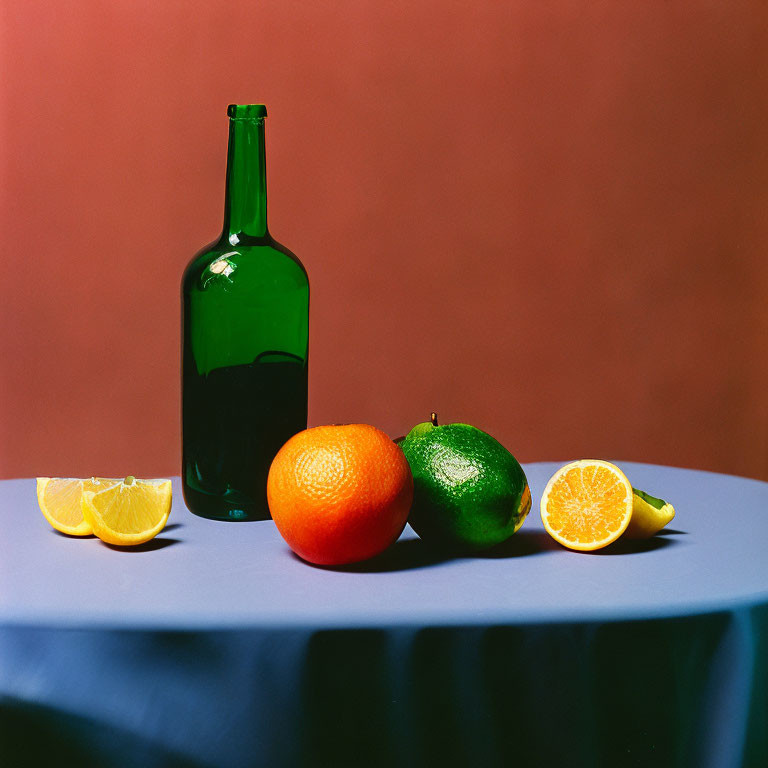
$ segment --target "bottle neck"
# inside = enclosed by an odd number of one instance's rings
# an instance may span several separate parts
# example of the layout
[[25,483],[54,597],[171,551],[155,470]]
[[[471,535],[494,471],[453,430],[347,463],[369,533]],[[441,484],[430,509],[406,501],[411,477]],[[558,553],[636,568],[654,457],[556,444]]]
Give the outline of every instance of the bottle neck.
[[265,139],[264,118],[244,118],[230,117],[224,225],[224,236],[234,245],[247,238],[261,238],[267,236],[267,207],[266,184]]

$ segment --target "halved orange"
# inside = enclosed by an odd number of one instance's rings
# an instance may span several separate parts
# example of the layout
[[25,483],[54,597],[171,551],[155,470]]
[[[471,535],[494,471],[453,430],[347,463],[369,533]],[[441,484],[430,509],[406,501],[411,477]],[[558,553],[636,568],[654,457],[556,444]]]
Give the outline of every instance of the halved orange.
[[86,536],[92,534],[92,528],[83,516],[81,506],[81,497],[84,490],[96,491],[118,484],[120,480],[104,478],[61,478],[37,477],[37,493],[38,503],[42,513],[55,530],[74,536]]
[[130,546],[145,543],[158,534],[165,526],[171,509],[172,495],[171,481],[166,479],[140,480],[128,475],[124,481],[98,491],[84,490],[81,500],[82,513],[85,520],[100,539],[113,545]]
[[574,550],[587,551],[597,550],[608,545],[620,537],[630,523],[633,507],[633,491],[628,479],[618,467],[607,461],[589,459],[570,463],[558,470],[548,482],[541,500],[541,516],[546,530],[554,539],[564,546]]

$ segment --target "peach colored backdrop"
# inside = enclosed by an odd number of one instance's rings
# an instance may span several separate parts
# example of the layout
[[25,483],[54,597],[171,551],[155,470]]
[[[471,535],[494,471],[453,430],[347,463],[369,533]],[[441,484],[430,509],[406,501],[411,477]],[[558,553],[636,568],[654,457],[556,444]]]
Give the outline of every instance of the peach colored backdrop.
[[479,0],[378,3],[356,0],[330,2],[145,0],[3,2],[0,21],[3,278],[0,287],[0,476],[179,473],[179,279],[189,256],[217,234],[221,225],[229,102],[267,102],[267,130],[271,231],[302,258],[312,279],[310,422],[373,422],[395,437],[436,410],[444,421],[469,421],[491,432],[523,461],[596,457],[674,464],[768,478],[768,56],[768,8],[763,0],[660,2]]

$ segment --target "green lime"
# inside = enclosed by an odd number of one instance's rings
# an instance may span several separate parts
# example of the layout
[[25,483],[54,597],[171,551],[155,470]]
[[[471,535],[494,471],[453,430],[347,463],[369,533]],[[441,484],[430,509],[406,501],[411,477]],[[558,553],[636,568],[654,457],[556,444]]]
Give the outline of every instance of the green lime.
[[531,494],[523,469],[513,455],[489,434],[468,424],[456,423],[438,426],[436,415],[432,413],[432,420],[415,426],[400,444],[414,476],[414,498],[408,522],[423,540],[452,548],[483,549],[499,544],[514,534],[521,526],[531,507]]

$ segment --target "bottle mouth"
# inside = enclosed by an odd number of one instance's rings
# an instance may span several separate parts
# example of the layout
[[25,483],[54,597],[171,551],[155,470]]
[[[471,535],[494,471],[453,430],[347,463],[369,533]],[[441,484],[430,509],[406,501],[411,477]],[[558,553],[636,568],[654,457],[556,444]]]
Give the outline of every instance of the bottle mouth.
[[227,113],[230,118],[235,119],[262,119],[268,116],[265,104],[230,104],[227,108]]

